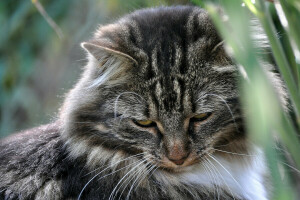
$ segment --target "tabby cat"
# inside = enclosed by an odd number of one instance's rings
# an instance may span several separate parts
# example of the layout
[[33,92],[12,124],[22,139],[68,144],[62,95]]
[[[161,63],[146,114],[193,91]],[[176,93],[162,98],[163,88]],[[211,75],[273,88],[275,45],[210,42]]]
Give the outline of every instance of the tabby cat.
[[[249,141],[244,125],[244,114],[239,102],[239,92],[236,80],[240,74],[231,57],[226,53],[224,45],[206,11],[197,7],[189,6],[174,6],[138,10],[109,25],[101,26],[95,33],[92,40],[82,43],[89,60],[79,81],[67,95],[56,122],[16,134],[2,140],[0,144],[0,199],[11,200],[15,199],[26,200],[62,199],[103,200],[121,199],[146,200],[227,199],[268,200],[268,190],[265,183],[267,172],[262,150]],[[280,79],[272,70],[265,69],[283,99],[285,95]]]

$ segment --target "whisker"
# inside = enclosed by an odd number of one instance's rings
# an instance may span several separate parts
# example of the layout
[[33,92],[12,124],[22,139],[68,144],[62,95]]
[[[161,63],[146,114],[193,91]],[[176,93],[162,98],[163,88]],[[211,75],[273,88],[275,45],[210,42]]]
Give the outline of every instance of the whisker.
[[221,147],[226,147],[230,145],[231,145],[232,142],[229,142],[229,143],[221,145],[215,146],[216,148]]
[[[191,199],[198,199],[199,198],[197,194],[194,192],[198,190],[197,189],[193,184],[188,184],[188,188],[186,185],[183,185],[183,187],[186,191],[190,192],[189,193],[193,198]],[[193,189],[193,191],[190,190]]]
[[231,109],[225,99],[220,96],[216,94],[206,94],[198,99],[197,100],[196,102],[206,97],[207,96],[211,96],[218,97],[226,106],[228,110],[229,111],[234,123],[235,127],[237,131],[238,132],[239,132],[237,124],[235,118]]
[[144,158],[142,161],[130,170],[122,177],[114,188],[110,195],[108,200],[112,200],[112,197],[113,199],[115,195],[114,194],[118,188],[118,187],[124,179],[125,178],[133,171],[138,167],[145,162]]
[[[218,199],[219,200],[219,195],[220,197],[218,187],[216,184],[217,182],[217,179],[214,174],[212,170],[210,169],[208,165],[209,165],[208,160],[207,162],[207,158],[205,158],[203,164],[205,168],[208,172],[208,174],[212,177],[213,181],[215,181],[215,183],[213,183],[214,186],[216,190]],[[214,192],[214,197],[215,195],[215,190]]]
[[88,61],[88,59],[87,58],[75,60],[77,62],[84,61]]
[[123,167],[108,174],[103,176],[98,179],[99,180],[103,178],[109,176],[107,175],[111,175],[117,172],[123,170],[121,169],[125,169],[131,166],[132,165],[133,165],[141,161],[141,160],[145,160],[144,159],[140,159],[132,163],[128,164],[128,165]]
[[283,164],[289,167],[295,171],[300,174],[300,170],[299,170],[296,168],[284,162],[282,162]]
[[102,171],[98,173],[91,178],[85,185],[81,191],[77,199],[78,200],[80,200],[81,197],[83,192],[87,186],[88,186],[90,182],[94,180],[96,177],[102,173]]
[[210,162],[210,166],[211,165],[213,170],[219,174],[219,176],[222,180],[226,187],[227,187],[233,198],[235,200],[235,198],[233,194],[233,193],[228,185],[224,179],[219,171],[212,162],[208,159],[207,160],[209,164]]
[[78,124],[95,124],[95,122],[73,122],[71,123]]
[[208,154],[207,155],[220,165],[231,177],[240,188],[241,189],[242,189],[241,185],[240,185],[229,171],[212,155]]
[[132,165],[136,164],[136,163],[140,162],[141,158],[140,160],[134,162],[130,164],[119,169],[114,171],[99,178],[98,180],[102,179],[117,172],[127,168],[131,166]]
[[231,152],[217,149],[213,148],[211,149],[217,151],[221,152],[235,155],[244,156],[256,157],[258,155],[244,154]]
[[[85,185],[81,191],[77,199],[80,200],[80,199],[82,195],[82,194],[88,185],[98,176],[103,172],[108,169],[112,167],[110,166],[107,167],[92,177]],[[136,161],[128,165],[117,170],[112,172],[113,173],[106,174],[106,175],[99,178],[98,180],[102,179],[103,178],[113,174],[119,171],[132,165],[140,161],[139,159],[138,161]],[[123,160],[129,159],[127,158]],[[117,162],[119,163],[122,161]]]
[[151,165],[155,166],[153,172],[152,170],[151,175],[149,171],[150,176],[149,174],[148,179],[152,176],[159,167],[160,166],[158,166],[154,164]]
[[[122,121],[125,117],[126,116],[121,115],[120,119],[118,123],[117,130],[119,131],[120,130],[120,126]],[[124,113],[127,113],[129,109],[126,109]]]
[[145,154],[143,153],[138,153],[140,154],[136,154],[125,158],[120,160],[117,162],[113,164],[110,163],[104,166],[102,166],[98,168],[91,171],[85,175],[82,177],[84,177],[94,172],[103,167],[107,166],[109,167],[107,167],[100,172],[103,172],[108,169],[111,168],[111,167],[116,165],[122,162],[130,159],[136,157],[143,155]]
[[[143,180],[147,175],[149,171],[149,169],[145,171],[147,172],[144,173],[144,177],[142,177],[143,174],[143,168],[142,170],[139,171],[142,172],[142,173],[140,173],[138,174],[131,186],[126,197],[126,200],[128,200],[131,192],[134,187],[135,183],[140,179]],[[150,171],[154,168],[152,167],[154,166],[150,167]],[[147,164],[151,165],[153,164],[149,163]],[[137,186],[138,188],[138,185]]]
[[[144,177],[140,179],[140,180],[137,185],[136,188],[140,185],[144,178],[146,178],[147,175],[149,175],[148,178],[149,178],[153,175],[154,171],[159,168],[159,167],[153,164],[150,165],[152,165],[146,172]],[[152,172],[150,175],[151,170]],[[155,170],[153,170],[154,168]]]
[[[133,180],[134,180],[130,188],[129,193],[131,190],[131,189],[137,180],[137,179],[141,178],[139,177],[143,174],[143,170],[142,168],[138,170],[136,174],[133,174],[130,180],[127,184],[126,187],[124,187],[119,197],[119,200],[120,200],[123,193],[128,186],[131,182]],[[127,194],[126,199],[128,195],[129,194]]]
[[[130,176],[121,184],[119,188],[121,188],[126,182],[127,180],[127,182],[126,186],[124,186],[122,191],[119,196],[119,200],[120,200],[123,193],[127,187],[131,182],[131,181],[135,179],[135,180],[139,178],[143,173],[144,169],[142,166],[141,168],[137,170],[137,171],[133,173],[131,177]],[[135,182],[134,180],[133,185]],[[118,192],[117,190],[116,194]]]
[[[122,92],[122,93],[118,95],[114,103],[114,116],[115,120],[117,117],[117,107],[118,101],[121,96],[125,94],[131,94],[135,95],[139,97],[146,102],[144,98],[138,94],[134,92]],[[138,100],[140,104],[142,102],[137,99],[137,102]],[[145,107],[143,104],[142,105]]]
[[[117,195],[118,191],[119,191],[126,181],[127,180],[130,179],[128,184],[126,185],[128,185],[133,178],[129,179],[131,178],[130,177],[129,175],[129,177],[124,180],[124,181],[119,187],[116,192],[114,192],[115,193],[112,198],[114,199],[115,195]],[[146,157],[142,159],[142,162],[141,162],[135,167],[134,168],[138,167],[138,165],[142,164],[145,160],[147,163],[146,158],[150,157],[150,155],[146,155],[148,156],[144,156]],[[127,174],[126,173],[122,179],[126,177],[126,176],[130,174],[128,173],[132,170],[130,170]],[[117,185],[114,189],[114,191],[117,187],[119,183],[120,184],[122,180],[120,180]],[[126,188],[127,186],[126,186],[123,190],[121,194],[119,195],[121,195]],[[136,173],[134,172],[132,175],[133,175]],[[113,191],[112,193],[113,195]]]

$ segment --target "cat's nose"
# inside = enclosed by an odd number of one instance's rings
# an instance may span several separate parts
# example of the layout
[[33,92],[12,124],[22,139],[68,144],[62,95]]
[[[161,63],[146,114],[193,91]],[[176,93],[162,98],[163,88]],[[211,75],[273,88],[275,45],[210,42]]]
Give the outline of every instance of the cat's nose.
[[185,157],[180,159],[176,160],[170,158],[168,159],[177,165],[182,165],[185,161],[187,157],[186,155]]
[[168,150],[169,150],[167,155],[168,159],[177,165],[182,165],[185,161],[189,154],[190,153],[186,150],[185,145],[180,142],[176,142],[171,146],[170,146]]

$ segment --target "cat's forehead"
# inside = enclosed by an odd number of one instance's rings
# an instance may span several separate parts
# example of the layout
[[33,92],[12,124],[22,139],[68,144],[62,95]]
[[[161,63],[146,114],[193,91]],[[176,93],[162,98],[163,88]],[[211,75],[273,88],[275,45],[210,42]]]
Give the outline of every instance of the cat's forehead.
[[113,49],[129,55],[139,62],[156,62],[161,66],[173,65],[187,60],[192,61],[196,59],[201,60],[207,60],[211,51],[221,40],[206,11],[197,7],[189,6],[176,6],[174,7],[164,7],[140,10],[132,13],[122,18],[115,23],[101,27],[98,30],[95,34],[95,39],[101,43]]
[[210,80],[214,88],[218,88],[216,83],[223,80],[217,80],[212,66],[223,66],[228,65],[228,58],[223,50],[214,51],[216,46],[222,42],[215,28],[206,11],[197,7],[189,6],[178,6],[174,7],[164,7],[140,10],[126,16],[115,23],[108,25],[99,28],[95,35],[95,40],[102,46],[127,55],[136,61],[134,67],[124,73],[131,71],[133,75],[128,82],[130,82],[139,94],[144,94],[156,104],[152,106],[168,112],[175,109],[179,112],[192,109],[191,102],[198,98],[197,92],[201,85],[206,84],[206,88],[211,87],[206,80]]

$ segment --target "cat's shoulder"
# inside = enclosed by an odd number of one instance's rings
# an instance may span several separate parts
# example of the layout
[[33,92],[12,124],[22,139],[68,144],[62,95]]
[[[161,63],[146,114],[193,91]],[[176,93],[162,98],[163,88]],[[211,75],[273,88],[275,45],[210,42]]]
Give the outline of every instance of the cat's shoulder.
[[[37,153],[36,151],[41,150],[39,149],[49,145],[49,143],[53,144],[54,143],[58,143],[60,139],[60,127],[58,122],[49,124],[44,125],[30,129],[17,133],[13,134],[6,138],[0,140],[0,157],[5,158],[3,157],[20,156],[24,155],[31,153]],[[2,163],[0,161],[0,166]]]
[[33,191],[41,186],[46,179],[54,178],[63,171],[63,167],[61,164],[65,156],[64,146],[60,138],[59,123],[53,123],[14,134],[0,141],[0,192],[5,191],[9,193],[9,187],[26,194],[28,193],[24,191],[27,186],[33,190]]
[[33,166],[37,165],[41,166],[43,159],[53,159],[60,154],[63,154],[63,143],[60,137],[60,127],[58,122],[44,125],[17,133],[13,134],[10,136],[1,140],[0,141],[0,171],[6,168],[12,167],[15,168],[22,168],[23,165]]

